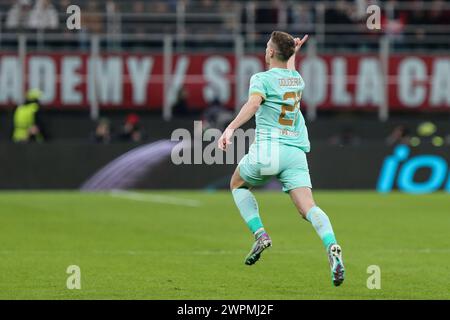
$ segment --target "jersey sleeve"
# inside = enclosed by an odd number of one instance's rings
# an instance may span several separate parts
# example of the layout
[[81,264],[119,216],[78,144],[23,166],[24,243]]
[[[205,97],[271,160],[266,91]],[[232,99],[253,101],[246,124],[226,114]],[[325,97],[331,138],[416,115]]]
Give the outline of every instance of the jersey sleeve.
[[249,96],[254,95],[256,95],[255,94],[260,96],[264,99],[266,99],[266,92],[264,84],[262,79],[260,75],[256,74],[252,76],[250,80],[249,91]]

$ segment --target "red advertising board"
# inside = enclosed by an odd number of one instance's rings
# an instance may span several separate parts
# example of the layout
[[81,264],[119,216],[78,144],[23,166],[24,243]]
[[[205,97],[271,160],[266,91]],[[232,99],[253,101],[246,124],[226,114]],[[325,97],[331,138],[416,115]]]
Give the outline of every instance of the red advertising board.
[[[101,108],[125,108],[155,110],[161,109],[165,98],[164,91],[163,57],[160,53],[155,55],[137,54],[112,54],[102,55],[96,62],[87,54],[53,54],[41,53],[27,55],[23,71],[19,59],[16,55],[0,54],[0,108],[6,108],[14,105],[20,100],[21,94],[27,88],[38,87],[44,92],[43,103],[45,107],[59,110],[88,108],[92,101],[97,100]],[[376,109],[387,98],[390,109],[429,110],[450,110],[450,56],[443,56],[392,55],[389,60],[388,77],[384,77],[383,66],[377,55],[320,55],[314,58],[298,57],[297,65],[306,85],[302,100],[302,106],[315,105],[320,109]],[[219,55],[191,54],[174,56],[166,93],[170,103],[174,102],[180,88],[184,87],[188,93],[188,106],[193,109],[200,109],[205,107],[210,99],[216,96],[229,108],[234,108],[246,100],[249,79],[254,73],[264,71],[264,57],[260,55],[249,55],[237,62],[232,54]]]

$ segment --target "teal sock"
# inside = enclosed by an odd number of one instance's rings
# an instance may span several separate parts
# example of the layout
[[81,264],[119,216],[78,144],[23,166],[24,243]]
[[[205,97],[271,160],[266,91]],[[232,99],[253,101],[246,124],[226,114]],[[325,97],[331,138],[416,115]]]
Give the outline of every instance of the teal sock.
[[252,193],[247,188],[243,188],[232,189],[232,193],[235,203],[239,210],[242,217],[251,231],[254,233],[263,227],[262,221],[261,221],[259,213],[258,205],[256,200]]
[[308,211],[306,216],[307,220],[311,222],[317,233],[321,239],[326,249],[332,244],[337,243],[332,227],[331,223],[326,213],[316,206],[314,206]]

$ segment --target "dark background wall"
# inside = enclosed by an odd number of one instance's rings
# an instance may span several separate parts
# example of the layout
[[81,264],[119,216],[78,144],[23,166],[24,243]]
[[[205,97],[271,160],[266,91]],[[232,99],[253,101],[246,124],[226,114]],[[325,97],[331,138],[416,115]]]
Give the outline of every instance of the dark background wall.
[[[172,132],[179,128],[185,128],[193,133],[194,121],[202,118],[201,114],[193,114],[167,122],[162,120],[160,114],[137,112],[142,120],[140,125],[144,132],[144,140],[138,144],[125,143],[114,140],[109,144],[93,144],[91,137],[96,124],[89,119],[89,113],[69,111],[63,113],[46,111],[42,115],[48,138],[44,144],[12,144],[9,140],[12,128],[12,111],[2,111],[0,115],[0,189],[41,189],[78,188],[101,168],[128,151],[161,139],[170,139]],[[433,147],[428,139],[422,139],[420,145],[412,150],[412,157],[416,154],[436,154],[442,156],[449,162],[450,150],[450,115],[440,114],[424,114],[420,117],[409,115],[394,115],[386,122],[377,121],[375,114],[322,114],[317,121],[307,123],[313,150],[308,156],[314,188],[327,189],[341,188],[352,189],[374,189],[384,158],[392,153],[393,147],[386,143],[386,137],[399,125],[408,128],[411,136],[417,135],[417,125],[425,121],[431,121],[436,124],[437,130],[435,134],[447,140],[443,147]],[[144,170],[134,185],[138,188],[225,188],[236,165],[174,165],[167,156],[150,170]],[[102,117],[107,117],[110,121],[113,132],[119,130],[128,112],[102,112]],[[429,173],[425,170],[420,170],[416,179],[425,179]],[[342,135],[350,135],[350,141],[342,141]],[[254,126],[251,122],[246,127]]]
[[[355,135],[364,141],[371,140],[379,141],[384,140],[395,127],[402,125],[408,128],[413,134],[418,124],[426,121],[431,121],[436,124],[440,135],[450,134],[450,114],[440,113],[424,113],[419,116],[415,113],[399,114],[391,114],[390,119],[384,123],[379,121],[376,113],[341,113],[321,112],[315,122],[306,121],[311,140],[327,140],[334,135],[350,130]],[[89,120],[89,112],[75,111],[43,111],[42,117],[49,141],[71,140],[80,141],[88,141],[95,127],[96,122]],[[123,123],[127,114],[132,112],[138,114],[141,120],[141,126],[147,139],[153,140],[170,138],[171,133],[178,128],[185,128],[193,132],[193,121],[202,119],[202,114],[200,113],[175,118],[169,122],[163,121],[160,113],[155,113],[121,110],[123,111],[103,111],[100,116],[110,120],[113,132],[118,130]],[[0,111],[0,142],[5,142],[9,140],[12,130],[13,111]],[[247,127],[255,126],[251,120]]]
[[[88,143],[53,143],[22,145],[6,143],[0,144],[0,189],[77,189],[97,171],[126,152],[136,148],[137,144],[121,144],[99,145]],[[308,158],[314,188],[320,189],[375,189],[381,166],[385,157],[393,153],[393,147],[388,147],[383,143],[369,142],[359,146],[333,146],[325,142],[315,142]],[[180,189],[187,188],[227,188],[229,179],[236,165],[174,165],[168,156],[142,174],[132,188]],[[428,154],[436,155],[443,158],[449,163],[450,157],[449,147],[434,147],[430,145],[423,145],[416,148],[411,148],[411,154],[409,158],[419,155]],[[426,168],[417,172],[416,180],[426,180],[430,173]]]

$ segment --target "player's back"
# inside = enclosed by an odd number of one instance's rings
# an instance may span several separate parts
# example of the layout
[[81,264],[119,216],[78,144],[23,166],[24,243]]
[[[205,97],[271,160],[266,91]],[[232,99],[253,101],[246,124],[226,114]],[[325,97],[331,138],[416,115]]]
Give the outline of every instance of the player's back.
[[256,142],[274,141],[275,140],[284,145],[288,145],[301,148],[304,152],[309,152],[310,146],[305,120],[300,111],[300,99],[305,85],[301,76],[297,71],[283,68],[271,68],[270,70],[253,75],[250,82],[249,95],[256,94],[261,95],[264,100],[256,114]]

